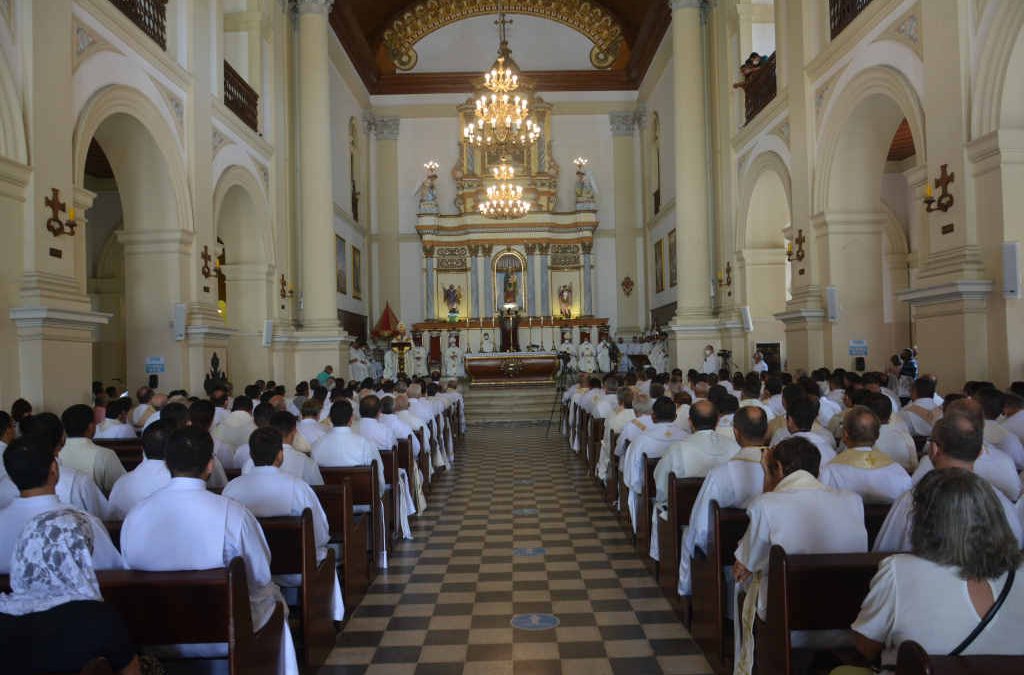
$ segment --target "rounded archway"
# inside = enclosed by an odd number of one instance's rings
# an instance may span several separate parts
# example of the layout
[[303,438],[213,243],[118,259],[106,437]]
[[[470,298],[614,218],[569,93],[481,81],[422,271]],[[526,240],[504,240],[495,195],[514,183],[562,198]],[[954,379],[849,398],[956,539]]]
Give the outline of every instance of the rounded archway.
[[223,275],[224,285],[220,306],[226,325],[234,330],[229,342],[231,377],[233,381],[253,381],[271,371],[270,352],[262,344],[263,323],[272,316],[274,263],[268,225],[265,216],[267,209],[256,180],[250,172],[238,166],[231,166],[221,176],[214,193],[214,210],[216,238],[223,247],[218,272]]

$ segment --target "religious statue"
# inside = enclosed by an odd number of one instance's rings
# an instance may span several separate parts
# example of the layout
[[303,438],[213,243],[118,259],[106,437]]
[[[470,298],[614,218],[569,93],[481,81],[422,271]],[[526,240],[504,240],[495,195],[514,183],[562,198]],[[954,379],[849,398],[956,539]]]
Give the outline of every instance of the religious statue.
[[565,355],[562,359],[563,364],[562,366],[563,370],[573,371],[577,369],[577,363],[576,359],[577,353],[576,345],[572,342],[570,332],[565,332],[562,336],[562,341],[558,346],[557,350],[560,355]]
[[517,299],[518,279],[516,273],[512,271],[506,273],[504,283],[503,291],[504,305],[513,305],[517,304]]
[[571,283],[560,286],[558,292],[558,296],[561,318],[568,319],[572,318],[573,290],[572,283]]
[[416,192],[419,200],[418,214],[435,214],[439,213],[436,186],[438,164],[435,162],[429,162],[423,166],[427,169],[427,175]]
[[575,192],[576,210],[596,210],[596,192],[592,178],[585,168],[588,162],[585,158],[580,157],[573,161],[577,165]]
[[419,333],[413,333],[413,346],[410,351],[411,359],[411,375],[414,377],[425,377],[429,375],[428,362],[428,352],[426,348],[422,343],[422,335]]
[[358,339],[349,347],[349,375],[350,379],[360,382],[369,376],[369,360],[365,350],[365,343],[362,339]]
[[459,306],[463,297],[462,294],[461,286],[457,287],[453,284],[450,284],[444,291],[444,300],[450,315],[459,315]]
[[593,373],[597,371],[596,350],[590,339],[589,334],[582,339],[578,348],[577,365],[579,372]]
[[481,353],[492,353],[495,351],[495,347],[489,332],[486,332],[482,334],[480,349]]
[[443,357],[444,375],[447,378],[459,378],[465,376],[464,367],[464,352],[458,341],[458,336],[455,332],[448,334],[448,344],[444,351]]

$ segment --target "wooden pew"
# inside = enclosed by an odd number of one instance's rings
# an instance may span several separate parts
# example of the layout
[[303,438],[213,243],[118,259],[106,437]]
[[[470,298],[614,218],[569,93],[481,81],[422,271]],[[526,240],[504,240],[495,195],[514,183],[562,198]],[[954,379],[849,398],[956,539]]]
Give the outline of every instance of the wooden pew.
[[618,504],[620,519],[631,536],[633,532],[632,523],[632,518],[628,506],[628,498],[629,490],[625,483],[623,468],[622,464],[630,445],[630,441],[625,441],[623,455],[617,461],[618,486],[617,490],[618,494]]
[[757,620],[755,625],[756,645],[755,650],[756,672],[766,675],[790,675],[793,671],[794,656],[791,644],[791,630],[847,630],[857,616],[879,562],[890,554],[878,553],[788,555],[780,545],[772,546],[767,577],[767,599],[764,622]]
[[[678,572],[682,530],[689,524],[692,509],[703,482],[703,478],[689,478],[677,479],[675,473],[669,473],[667,487],[667,520],[659,518],[657,523],[659,538],[659,550],[658,581],[663,590],[669,593],[675,593],[678,583]],[[688,613],[688,607],[684,607],[684,619]],[[683,622],[689,624],[688,617]]]
[[123,524],[123,520],[107,520],[103,522],[115,547],[120,551],[120,535]]
[[367,506],[370,510],[369,532],[370,532],[373,558],[372,569],[376,570],[382,554],[386,551],[389,537],[386,524],[388,520],[384,511],[386,507],[382,499],[382,486],[379,485],[375,460],[370,466],[344,467],[319,467],[326,485],[341,485],[349,478],[352,492],[352,501],[354,506]]
[[601,418],[592,417],[589,438],[587,461],[589,471],[596,481],[599,481],[597,467],[599,459],[604,435],[605,419]]
[[425,441],[424,434],[422,429],[418,429],[413,431],[419,443],[421,450],[416,459],[417,464],[423,477],[423,489],[425,494],[429,492],[431,481],[429,458],[430,458],[429,449],[428,445]]
[[636,545],[639,553],[646,563],[650,548],[650,538],[652,525],[651,518],[654,498],[656,491],[654,480],[654,471],[660,458],[649,458],[645,453],[642,458],[643,462],[643,480],[641,493],[638,500],[637,514]]
[[399,468],[396,450],[394,446],[389,450],[379,450],[383,462],[385,481],[390,490],[385,490],[386,496],[385,512],[388,517],[388,523],[391,533],[388,544],[389,553],[391,548],[390,539],[399,536],[399,525],[398,521],[401,497],[399,483]]
[[[105,570],[96,573],[104,600],[120,613],[137,647],[145,647],[174,644],[228,643],[227,661],[230,675],[277,675],[284,626],[284,605],[279,603],[262,629],[254,632],[244,562],[241,557],[235,557],[227,568],[179,572],[144,572],[128,570]],[[9,576],[0,577],[0,591],[10,592]]]
[[614,451],[618,440],[619,434],[610,431],[609,465],[606,471],[604,495],[606,501],[613,509],[617,510],[618,504],[618,482],[619,460]]
[[693,637],[716,672],[730,672],[733,651],[732,624],[726,617],[726,607],[731,598],[727,597],[722,567],[734,564],[734,553],[750,522],[744,509],[721,508],[716,500],[710,503],[707,551],[698,546],[691,560],[691,586],[693,593],[690,600],[691,623],[689,627]]
[[317,551],[311,509],[305,508],[301,516],[259,518],[271,555],[271,574],[276,575],[301,575],[300,606],[299,618],[302,629],[302,638],[304,661],[309,668],[317,668],[323,663],[334,645],[336,636],[332,614],[333,587],[336,577],[335,551],[328,548],[326,557],[321,563],[317,563]]
[[241,475],[241,469],[233,469],[235,468],[230,469],[224,468],[225,476],[229,482],[237,478]]
[[1024,672],[1024,656],[1014,655],[975,655],[954,657],[943,655],[928,655],[921,645],[913,641],[905,641],[899,646],[896,675],[1017,675]]
[[328,519],[328,525],[332,543],[337,543],[341,551],[342,592],[347,609],[354,609],[365,594],[370,582],[369,571],[370,515],[365,513],[357,514],[353,513],[353,502],[351,480],[346,478],[341,485],[322,485],[313,487]]
[[874,542],[888,514],[891,504],[864,504],[865,527],[868,533],[868,547],[870,551],[873,546]]
[[141,463],[144,456],[141,439],[95,439],[94,444],[113,450],[118,456],[127,471],[131,471]]

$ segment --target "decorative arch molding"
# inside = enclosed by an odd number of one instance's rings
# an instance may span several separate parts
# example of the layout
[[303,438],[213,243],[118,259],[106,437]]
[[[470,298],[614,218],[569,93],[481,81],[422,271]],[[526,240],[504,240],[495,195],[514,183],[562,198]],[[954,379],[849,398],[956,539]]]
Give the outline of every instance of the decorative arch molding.
[[975,70],[973,79],[971,127],[972,139],[977,139],[1000,128],[1003,124],[1004,104],[1008,87],[1014,87],[1020,99],[1024,98],[1024,85],[1018,75],[1008,80],[1007,76],[1011,59],[1024,31],[1024,2],[989,2],[980,24],[976,41]]
[[[234,164],[219,171],[213,197],[214,228],[216,237],[221,236],[220,227],[221,218],[225,197],[232,188],[240,188],[248,194],[256,213],[271,213],[261,182],[249,167]],[[270,223],[266,218],[257,218],[253,226],[259,228],[259,236],[265,256],[263,261],[271,268],[276,268],[276,245]]]
[[739,251],[748,248],[748,225],[751,202],[755,189],[765,173],[771,172],[776,174],[784,187],[786,201],[791,215],[792,209],[791,179],[789,170],[788,153],[784,156],[776,149],[767,149],[757,153],[753,160],[746,164],[746,168],[741,175],[740,209],[738,215],[735,242],[735,250]]
[[[215,188],[220,182],[225,172],[232,168],[240,167],[257,177],[261,176],[261,167],[249,152],[240,144],[230,141],[216,149],[212,164],[213,184]],[[258,192],[261,196],[263,202],[267,202],[269,198],[266,185],[262,180],[258,180]]]
[[856,114],[861,103],[875,96],[887,97],[899,108],[910,127],[917,151],[915,155],[916,165],[926,165],[925,118],[918,91],[902,72],[889,66],[879,65],[863,70],[835,94],[830,106],[830,112],[824,119],[816,151],[814,179],[812,193],[812,212],[817,213],[832,210],[829,205],[830,189],[834,164],[838,150],[840,138],[852,115]]
[[[528,15],[557,22],[572,28],[586,37],[595,45],[590,54],[591,63],[598,69],[609,69],[620,55],[626,43],[621,24],[605,7],[589,0],[505,0],[503,7],[506,13]],[[498,13],[498,0],[419,0],[415,4],[400,13],[389,22],[383,33],[383,44],[398,69],[404,71],[414,68],[418,59],[414,46],[429,34],[447,25],[469,18]]]
[[179,140],[173,130],[173,122],[154,104],[154,100],[138,90],[124,85],[114,84],[99,90],[81,107],[73,138],[73,175],[74,185],[80,187],[84,186],[85,163],[89,145],[100,127],[108,118],[120,114],[133,118],[146,129],[158,148],[166,163],[176,206],[175,220],[180,231],[194,232],[194,226],[188,176],[179,147]]
[[883,233],[887,239],[890,253],[904,255],[909,254],[909,242],[902,223],[888,205],[882,202],[881,206],[885,217],[882,227]]
[[21,97],[9,66],[8,60],[0,52],[0,157],[5,157],[27,165],[29,161],[26,138],[25,121],[20,103]]

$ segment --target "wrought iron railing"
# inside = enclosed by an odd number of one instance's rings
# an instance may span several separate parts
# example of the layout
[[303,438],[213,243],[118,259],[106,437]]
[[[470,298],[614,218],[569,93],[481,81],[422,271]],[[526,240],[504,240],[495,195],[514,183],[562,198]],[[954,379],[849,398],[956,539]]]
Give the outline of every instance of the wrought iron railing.
[[831,37],[833,40],[870,4],[872,0],[829,0]]
[[248,126],[255,131],[259,132],[259,122],[258,105],[259,97],[256,91],[225,60],[224,65],[224,104],[231,110]]
[[162,49],[166,50],[166,8],[167,0],[111,0],[112,4],[116,7],[138,27],[159,45]]
[[760,67],[749,75],[744,85],[745,103],[745,119],[747,124],[754,119],[775,97],[777,93],[776,60],[776,53],[763,60]]

